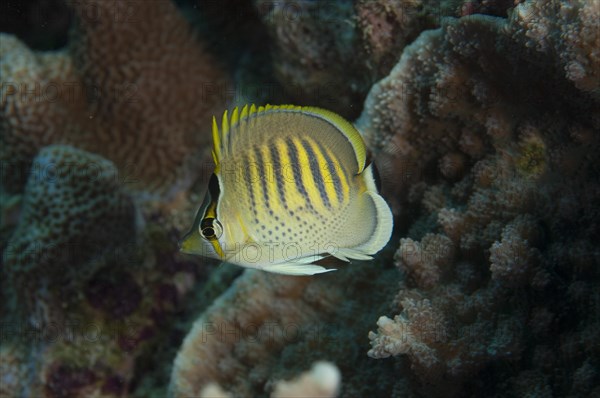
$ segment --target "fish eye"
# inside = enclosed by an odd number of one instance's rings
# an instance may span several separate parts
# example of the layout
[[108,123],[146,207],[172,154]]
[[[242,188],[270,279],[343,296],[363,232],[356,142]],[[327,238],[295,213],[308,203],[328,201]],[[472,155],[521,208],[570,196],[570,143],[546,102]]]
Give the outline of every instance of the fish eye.
[[217,220],[213,218],[207,218],[202,221],[200,229],[201,234],[205,239],[212,240],[218,239],[222,235],[223,229],[221,223]]
[[215,237],[214,230],[212,227],[206,227],[202,229],[202,234],[205,238],[210,239]]

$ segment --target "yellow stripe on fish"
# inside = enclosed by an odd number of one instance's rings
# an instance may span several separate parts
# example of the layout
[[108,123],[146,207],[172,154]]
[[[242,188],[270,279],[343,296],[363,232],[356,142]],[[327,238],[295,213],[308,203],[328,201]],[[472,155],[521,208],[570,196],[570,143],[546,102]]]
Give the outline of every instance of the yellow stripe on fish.
[[299,168],[300,180],[296,182],[296,187],[300,190],[306,201],[307,206],[321,214],[325,214],[331,206],[330,200],[326,190],[324,180],[315,154],[305,138],[301,139],[296,137],[288,139],[288,145],[291,155],[291,162]]
[[351,123],[331,112],[319,108],[288,105],[257,107],[253,105],[223,113],[220,130],[215,117],[212,125],[215,170],[207,195],[198,212],[191,231],[183,238],[182,251],[223,259],[239,265],[278,273],[304,275],[331,271],[312,263],[329,255],[348,261],[352,259],[365,260],[380,250],[390,238],[393,222],[389,207],[376,191],[372,168],[366,164],[366,148],[360,134]]

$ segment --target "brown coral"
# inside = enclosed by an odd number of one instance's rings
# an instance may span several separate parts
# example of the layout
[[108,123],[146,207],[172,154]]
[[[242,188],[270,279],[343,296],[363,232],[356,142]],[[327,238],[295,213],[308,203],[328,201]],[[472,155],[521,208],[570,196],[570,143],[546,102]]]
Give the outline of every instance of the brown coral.
[[425,289],[431,288],[440,282],[441,275],[445,270],[444,268],[452,262],[454,249],[453,245],[450,239],[444,235],[428,234],[418,243],[409,238],[400,240],[400,246],[394,257],[397,266],[407,273],[408,278],[414,279],[416,284]]
[[[9,164],[17,159],[19,167],[27,171],[30,161],[39,148],[50,143],[67,143],[104,156],[116,164],[122,176],[130,179],[130,187],[155,192],[170,193],[189,185],[191,179],[200,173],[203,148],[209,141],[208,126],[213,113],[224,106],[226,77],[218,63],[206,52],[174,5],[168,0],[141,2],[83,0],[70,2],[77,17],[76,29],[69,44],[69,51],[37,55],[8,35],[2,35],[3,94],[1,106],[2,138],[9,145],[3,146],[1,160]],[[9,181],[8,188],[20,189]]]
[[[389,76],[374,86],[367,99],[364,112],[358,122],[376,155],[391,165],[413,164],[416,180],[405,179],[400,171],[392,195],[396,201],[395,213],[409,216],[408,238],[401,239],[396,261],[409,278],[402,283],[394,305],[398,306],[395,318],[381,317],[377,333],[371,333],[372,355],[400,354],[408,357],[423,394],[445,396],[470,391],[485,391],[486,386],[471,378],[506,359],[516,369],[502,373],[506,378],[515,376],[511,385],[495,384],[495,388],[508,394],[543,393],[564,394],[586,356],[581,350],[597,324],[596,319],[576,310],[594,295],[589,288],[597,285],[598,273],[587,266],[584,253],[595,259],[586,241],[597,238],[598,212],[589,205],[600,198],[597,181],[597,160],[592,159],[600,146],[598,134],[600,118],[597,93],[598,41],[597,4],[583,1],[563,2],[522,2],[506,20],[476,15],[444,22],[440,30],[425,32],[407,48]],[[426,344],[431,351],[409,349],[406,328],[413,330],[404,304],[427,300],[434,312],[443,314],[448,338],[445,345]],[[427,231],[446,236],[456,260],[443,273],[431,263],[421,259]],[[546,350],[549,345],[555,351],[564,351],[572,369],[564,369],[565,380],[553,380],[548,369],[564,366]],[[437,358],[432,373],[420,365],[433,357]],[[549,363],[531,362],[533,356],[547,358]],[[425,338],[417,334],[411,341],[418,345]],[[572,279],[591,279],[589,283],[572,283]],[[575,301],[564,300],[568,288]],[[570,70],[573,61],[582,67]],[[586,357],[598,360],[595,352]],[[593,389],[584,382],[586,393]]]
[[378,333],[369,332],[372,347],[367,354],[374,358],[384,358],[391,355],[408,354],[413,361],[413,365],[418,367],[428,372],[440,363],[434,348],[430,347],[433,343],[445,343],[447,336],[445,320],[442,314],[436,312],[429,300],[416,301],[411,299],[403,299],[402,304],[405,314],[395,317],[393,321],[385,316],[380,317],[377,322],[378,328]]
[[242,277],[197,320],[184,342],[175,361],[170,386],[173,396],[178,397],[197,395],[211,382],[224,386],[232,386],[235,395],[252,395],[253,384],[263,384],[271,372],[269,357],[299,337],[310,324],[316,322],[334,309],[341,298],[339,288],[324,290],[325,278],[319,279],[273,275],[258,271],[245,271]]
[[515,26],[516,35],[528,46],[541,53],[552,53],[564,77],[573,82],[577,88],[590,93],[596,100],[600,99],[600,94],[597,90],[600,86],[600,33],[598,21],[600,20],[600,4],[596,1],[550,2],[527,2],[516,8],[512,16]]
[[17,38],[7,34],[0,33],[0,73],[2,77],[2,85],[0,93],[0,138],[2,142],[0,149],[0,161],[2,165],[2,185],[7,189],[15,191],[22,189],[26,182],[31,162],[41,147],[54,143],[61,143],[62,138],[78,134],[82,129],[87,129],[89,124],[83,101],[83,94],[78,75],[71,60],[64,51],[37,53],[29,49]]
[[439,7],[436,11],[441,15],[450,15],[452,6],[436,2],[413,0],[403,0],[381,1],[362,0],[355,2],[357,25],[365,51],[369,56],[367,61],[370,68],[375,70],[377,76],[386,76],[397,61],[405,46],[416,38],[420,32],[428,28],[433,28],[439,22],[425,8]]
[[502,233],[502,241],[493,243],[490,249],[490,270],[493,278],[514,286],[518,286],[530,281],[533,275],[532,273],[539,262],[539,251],[534,247],[538,240],[539,233],[537,231],[537,227],[532,219],[525,217],[520,217],[506,226]]

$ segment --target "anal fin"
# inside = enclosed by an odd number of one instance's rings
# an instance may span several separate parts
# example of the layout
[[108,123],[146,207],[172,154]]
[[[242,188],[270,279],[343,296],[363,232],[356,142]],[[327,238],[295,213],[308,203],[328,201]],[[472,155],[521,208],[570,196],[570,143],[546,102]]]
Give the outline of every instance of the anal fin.
[[365,261],[374,259],[373,257],[362,252],[357,250],[346,248],[340,248],[334,253],[330,253],[335,257],[346,262],[350,262],[351,259]]
[[265,271],[275,273],[287,275],[311,275],[323,273],[337,270],[335,269],[327,269],[321,266],[313,264],[287,263],[282,263],[262,267],[261,269]]

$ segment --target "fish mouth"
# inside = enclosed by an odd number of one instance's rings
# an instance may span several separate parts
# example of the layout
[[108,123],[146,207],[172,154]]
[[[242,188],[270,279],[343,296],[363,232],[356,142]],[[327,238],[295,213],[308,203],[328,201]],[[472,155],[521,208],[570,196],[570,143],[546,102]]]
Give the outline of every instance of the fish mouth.
[[194,234],[190,232],[181,239],[178,242],[179,251],[186,254],[196,254],[201,250],[202,246],[202,242],[200,242],[198,238]]
[[220,255],[223,253],[215,250],[214,246],[209,243],[205,240],[199,234],[193,231],[184,236],[181,240],[178,241],[179,250],[181,253],[219,259],[224,261],[224,255]]

